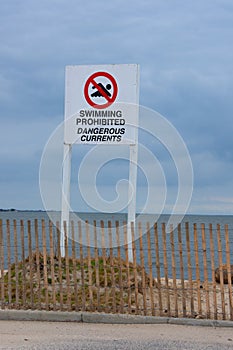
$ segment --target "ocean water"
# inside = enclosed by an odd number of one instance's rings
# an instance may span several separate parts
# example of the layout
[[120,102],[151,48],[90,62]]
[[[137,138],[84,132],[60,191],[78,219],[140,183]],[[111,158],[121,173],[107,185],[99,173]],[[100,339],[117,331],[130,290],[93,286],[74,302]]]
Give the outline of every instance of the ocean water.
[[[38,221],[45,220],[46,226],[51,218],[53,222],[60,221],[60,212],[51,211],[47,212],[43,211],[0,211],[0,219],[2,219],[4,225],[6,222],[6,220],[10,220],[11,225],[14,219],[16,220],[18,225],[21,219],[25,222],[29,220],[33,221],[38,218]],[[185,215],[180,221],[178,216],[178,223],[179,221],[183,227],[187,221],[190,225],[190,227],[195,223],[199,229],[201,224],[205,224],[206,228],[211,223],[215,228],[218,223],[223,227],[227,224],[229,227],[229,231],[233,231],[233,215]],[[127,213],[118,213],[114,214],[104,213],[72,213],[70,217],[73,221],[82,220],[84,223],[87,219],[90,224],[96,221],[97,226],[100,226],[100,222],[103,221],[106,226],[108,221],[122,223],[127,221]],[[159,216],[150,214],[137,214],[137,218],[144,226],[148,221],[151,225],[155,222],[158,222],[158,226],[163,223],[167,224],[171,216],[167,214],[163,214]]]
[[[184,267],[184,278],[188,279],[188,272],[187,268],[188,262],[187,246],[185,224],[189,223],[191,266],[193,279],[195,279],[197,272],[194,236],[194,224],[196,224],[198,243],[198,252],[199,266],[201,279],[204,279],[204,255],[206,256],[208,277],[211,278],[211,265],[210,236],[209,225],[212,225],[214,249],[214,259],[215,267],[219,266],[219,248],[217,240],[217,225],[220,224],[221,249],[223,262],[226,262],[225,224],[228,228],[231,264],[233,264],[233,216],[197,215],[187,215],[181,220],[182,254],[182,259]],[[86,254],[88,242],[91,247],[91,254],[94,254],[94,234],[96,231],[98,251],[100,255],[103,242],[102,238],[104,233],[104,239],[107,254],[109,254],[109,226],[111,234],[113,250],[113,254],[117,255],[118,241],[120,244],[121,256],[125,259],[125,253],[124,244],[126,235],[122,224],[127,221],[127,214],[120,214],[78,213],[70,215],[74,223],[76,253],[78,258],[80,245],[77,227],[79,221],[81,222],[82,238],[82,243],[84,246],[84,254]],[[13,223],[16,219],[17,239],[17,250],[18,260],[22,255],[22,244],[20,228],[20,220],[24,221],[24,255],[28,256],[28,220],[30,224],[32,243],[32,249],[35,250],[35,231],[34,220],[38,219],[39,247],[42,251],[43,244],[42,241],[41,220],[45,220],[47,248],[49,245],[49,230],[48,232],[49,219],[52,219],[54,223],[60,220],[60,212],[28,211],[1,211],[0,215],[3,225],[4,267],[7,268],[7,263],[9,260],[7,249],[10,241],[10,261],[14,263],[15,244],[13,228]],[[148,237],[147,232],[150,231],[150,243],[153,274],[156,278],[156,263],[159,259],[156,255],[153,224],[157,221],[158,233],[160,274],[164,277],[164,258],[167,254],[168,271],[169,277],[172,277],[172,251],[170,237],[169,225],[167,227],[166,239],[167,243],[166,248],[166,255],[164,252],[162,234],[162,224],[169,224],[170,215],[163,215],[159,216],[148,214],[138,215],[135,230],[135,240],[137,263],[141,264],[139,234],[143,234],[142,245],[143,243],[143,256],[147,272],[149,270],[148,263]],[[176,278],[180,278],[180,263],[181,259],[180,248],[178,240],[177,227],[174,230],[174,246],[175,268]],[[203,223],[205,226],[205,240],[206,248],[205,253],[203,244],[201,226]],[[54,248],[56,249],[57,242],[56,227],[53,225],[53,230]],[[7,220],[9,220],[10,226],[10,238],[7,238]],[[116,238],[116,222],[118,222],[119,228],[119,241]],[[173,223],[175,227],[180,218],[176,217]],[[69,252],[71,255],[71,240],[69,240]],[[88,221],[88,233],[89,240],[87,240],[87,226],[86,221]],[[101,230],[101,224],[105,229]],[[138,226],[141,225],[140,231]]]

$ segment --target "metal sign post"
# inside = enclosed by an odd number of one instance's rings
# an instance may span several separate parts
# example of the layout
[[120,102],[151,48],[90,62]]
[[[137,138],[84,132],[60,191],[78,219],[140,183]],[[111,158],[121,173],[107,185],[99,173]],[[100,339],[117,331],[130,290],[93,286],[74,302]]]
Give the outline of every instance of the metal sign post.
[[121,65],[83,66],[70,66],[66,67],[65,108],[64,139],[63,175],[62,192],[61,235],[61,255],[65,256],[65,234],[63,224],[66,221],[66,229],[68,235],[69,227],[70,189],[72,144],[103,144],[128,145],[130,148],[129,183],[130,188],[128,192],[131,199],[128,205],[127,237],[129,252],[129,260],[133,261],[131,226],[131,222],[135,223],[137,170],[138,146],[138,132],[137,128],[138,122],[139,86],[139,66],[135,64],[125,64]]
[[[127,231],[128,250],[129,260],[133,261],[132,237],[131,226],[131,222],[133,222],[135,228],[136,214],[136,200],[137,178],[137,171],[138,149],[138,145],[136,144],[134,145],[130,145],[130,154],[129,175],[129,191],[128,198],[132,197],[128,205]],[[132,196],[131,195],[132,192]]]
[[62,195],[62,199],[61,220],[61,229],[60,246],[61,256],[64,257],[65,255],[65,236],[64,223],[66,223],[66,231],[68,234],[69,230],[69,222],[70,200],[70,190],[71,168],[72,146],[69,144],[65,144],[64,142],[63,164],[63,170]]

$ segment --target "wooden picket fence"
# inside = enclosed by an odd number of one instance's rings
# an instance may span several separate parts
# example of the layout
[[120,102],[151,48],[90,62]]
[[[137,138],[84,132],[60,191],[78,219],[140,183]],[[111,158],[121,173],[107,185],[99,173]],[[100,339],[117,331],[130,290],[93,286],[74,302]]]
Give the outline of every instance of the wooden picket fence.
[[111,222],[71,222],[68,236],[66,222],[64,226],[65,240],[65,256],[61,256],[61,236],[59,222],[54,226],[52,222],[38,219],[32,221],[0,220],[0,308],[5,309],[25,309],[100,312],[143,315],[233,320],[233,298],[232,293],[233,271],[232,259],[233,255],[233,233],[229,231],[228,226],[199,225],[179,224],[175,230],[171,225],[168,232],[165,224],[138,223],[135,227],[131,224],[132,246],[127,243],[127,223]]

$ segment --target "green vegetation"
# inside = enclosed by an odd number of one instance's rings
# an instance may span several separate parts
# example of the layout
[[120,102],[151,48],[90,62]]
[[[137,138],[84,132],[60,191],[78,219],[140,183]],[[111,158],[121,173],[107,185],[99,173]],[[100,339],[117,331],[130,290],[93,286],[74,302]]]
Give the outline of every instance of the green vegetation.
[[[26,259],[24,265],[21,260],[17,265],[13,264],[0,280],[0,301],[2,305],[8,305],[12,308],[52,309],[98,311],[116,311],[127,312],[128,308],[136,309],[138,301],[135,296],[142,297],[142,276],[144,276],[145,286],[149,286],[149,278],[140,266],[134,266],[122,259],[99,256],[81,259],[50,257],[44,258],[43,254],[39,254],[33,253],[31,257]],[[134,293],[136,289],[138,293]]]

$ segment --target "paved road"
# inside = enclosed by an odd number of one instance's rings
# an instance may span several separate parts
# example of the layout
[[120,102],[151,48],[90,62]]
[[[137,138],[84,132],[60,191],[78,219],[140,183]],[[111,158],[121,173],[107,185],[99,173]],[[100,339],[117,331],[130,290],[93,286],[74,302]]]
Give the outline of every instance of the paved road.
[[52,349],[87,350],[106,349],[122,350],[131,349],[135,350],[142,349],[177,349],[181,350],[188,349],[211,349],[218,350],[233,349],[233,328],[216,328],[191,326],[169,325],[149,325],[121,325],[76,323],[40,322],[34,321],[30,322],[12,321],[0,321],[0,349]]

